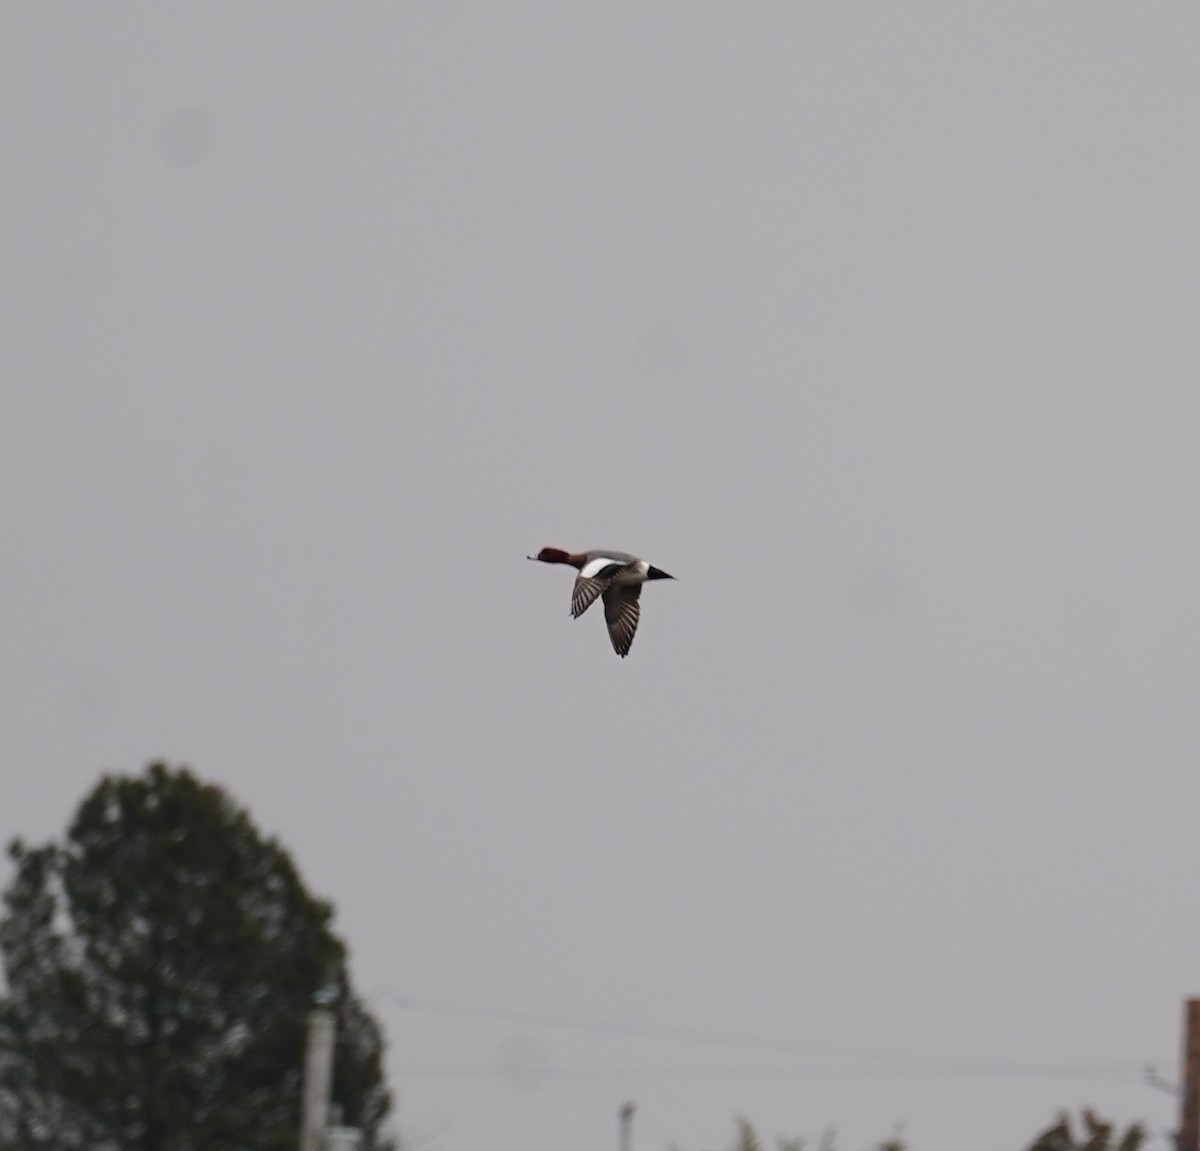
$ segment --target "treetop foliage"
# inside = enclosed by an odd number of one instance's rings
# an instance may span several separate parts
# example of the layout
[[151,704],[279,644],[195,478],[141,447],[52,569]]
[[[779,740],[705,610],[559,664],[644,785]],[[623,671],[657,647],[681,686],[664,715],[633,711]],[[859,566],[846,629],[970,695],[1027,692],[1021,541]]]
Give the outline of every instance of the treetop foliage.
[[1040,1135],[1030,1146],[1028,1151],[1139,1151],[1148,1137],[1142,1124],[1134,1123],[1122,1134],[1116,1132],[1113,1124],[1103,1120],[1091,1109],[1085,1109],[1082,1114],[1082,1129],[1078,1136],[1074,1133],[1069,1115],[1063,1112],[1057,1122]]
[[107,1142],[126,1151],[291,1151],[297,1139],[306,1020],[318,991],[332,991],[339,1016],[333,1092],[347,1122],[365,1130],[368,1148],[382,1148],[381,1125],[390,1103],[382,1082],[382,1039],[377,1025],[350,988],[345,946],[331,930],[333,907],[307,893],[289,853],[274,839],[261,836],[247,814],[221,789],[159,762],[137,777],[106,775],[80,805],[63,841],[33,848],[18,840],[9,849],[17,871],[5,895],[0,941],[7,990],[0,1002],[0,1147],[17,1151],[82,1151]]

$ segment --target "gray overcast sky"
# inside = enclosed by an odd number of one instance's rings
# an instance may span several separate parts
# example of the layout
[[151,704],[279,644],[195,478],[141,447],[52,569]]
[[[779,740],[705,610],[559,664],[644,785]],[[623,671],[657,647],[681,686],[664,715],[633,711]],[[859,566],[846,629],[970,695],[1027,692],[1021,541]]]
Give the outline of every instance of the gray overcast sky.
[[[637,1148],[716,1148],[742,1111],[772,1134],[838,1128],[843,1151],[859,1151],[904,1119],[914,1151],[1012,1151],[1067,1105],[1150,1121],[1161,1149],[1176,1103],[1140,1083],[1144,1061],[1177,1074],[1181,998],[1199,990],[1200,504],[1200,9],[1194,4],[656,4],[4,5],[0,15],[0,517],[2,835],[55,836],[98,774],[164,757],[223,783],[293,849],[312,888],[336,901],[359,981],[388,1028],[400,1127],[436,1151],[612,1148],[619,1104],[637,1100]],[[631,658],[614,657],[598,613],[568,619],[570,572],[524,561],[544,544],[630,549],[680,577],[648,588]],[[779,1050],[541,1026],[556,1019],[784,1040]],[[978,1074],[978,1064],[1115,1069],[1108,1075]],[[874,1059],[865,1049],[945,1057],[935,1064]],[[458,1016],[456,1003],[537,1018]]]

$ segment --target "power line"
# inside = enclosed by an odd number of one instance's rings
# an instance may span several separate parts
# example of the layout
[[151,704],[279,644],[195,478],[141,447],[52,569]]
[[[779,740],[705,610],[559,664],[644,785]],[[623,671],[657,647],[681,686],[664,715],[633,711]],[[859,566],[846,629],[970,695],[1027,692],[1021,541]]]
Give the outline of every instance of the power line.
[[1142,1073],[1144,1062],[1073,1065],[1012,1062],[971,1059],[962,1056],[744,1035],[720,1032],[615,1022],[467,1004],[408,996],[386,986],[369,998],[389,997],[405,1010],[438,1015],[489,1020],[528,1026],[747,1049],[813,1054],[842,1058],[906,1064],[934,1071],[995,1075],[1123,1076]]
[[[1115,1070],[1100,1071],[1087,1067],[1062,1067],[1057,1069],[1012,1067],[1005,1070],[983,1069],[824,1069],[630,1068],[601,1067],[593,1068],[564,1068],[544,1067],[529,1071],[530,1078],[591,1079],[723,1080],[801,1081],[806,1080],[885,1080],[958,1078],[962,1079],[998,1076],[1047,1078],[1116,1079],[1128,1077],[1128,1072]],[[484,1078],[505,1079],[504,1070],[493,1066],[471,1065],[444,1065],[440,1066],[399,1066],[395,1071],[403,1077],[461,1079]]]

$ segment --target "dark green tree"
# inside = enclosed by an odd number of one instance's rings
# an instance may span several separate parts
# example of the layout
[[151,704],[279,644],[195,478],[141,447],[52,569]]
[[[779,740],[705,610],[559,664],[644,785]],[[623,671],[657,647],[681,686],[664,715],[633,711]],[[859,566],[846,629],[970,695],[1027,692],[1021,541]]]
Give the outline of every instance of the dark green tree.
[[1122,1134],[1115,1132],[1112,1124],[1102,1120],[1091,1109],[1085,1109],[1082,1114],[1082,1128],[1077,1138],[1073,1130],[1070,1118],[1065,1112],[1060,1115],[1058,1121],[1040,1135],[1030,1146],[1028,1151],[1138,1151],[1143,1145],[1147,1137],[1145,1129],[1139,1124],[1133,1124]]
[[738,1136],[734,1147],[736,1151],[762,1151],[761,1143],[754,1128],[749,1121],[743,1118],[738,1118],[736,1122],[738,1130]]
[[351,990],[344,945],[331,930],[332,906],[308,894],[287,851],[274,838],[264,838],[226,793],[189,772],[155,764],[139,777],[106,776],[82,802],[63,842],[32,848],[17,840],[9,849],[17,871],[4,897],[0,934],[6,989],[0,1000],[0,1148],[4,1151],[87,1151],[106,1144],[124,1151],[290,1151],[297,1143],[306,1019],[317,992],[331,993],[339,1020],[333,1092],[345,1123],[363,1128],[369,1150],[385,1148],[381,1126],[390,1105],[382,1074],[383,1045],[379,1027]]

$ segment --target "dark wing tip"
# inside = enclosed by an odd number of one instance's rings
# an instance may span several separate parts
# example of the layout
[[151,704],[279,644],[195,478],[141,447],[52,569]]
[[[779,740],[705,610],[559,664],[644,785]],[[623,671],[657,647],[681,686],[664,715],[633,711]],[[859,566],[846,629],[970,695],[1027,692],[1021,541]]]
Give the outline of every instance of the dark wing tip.
[[640,605],[639,600],[641,584],[622,587],[609,587],[604,594],[605,616],[610,638],[614,651],[622,658],[626,657],[634,640],[640,616]]

